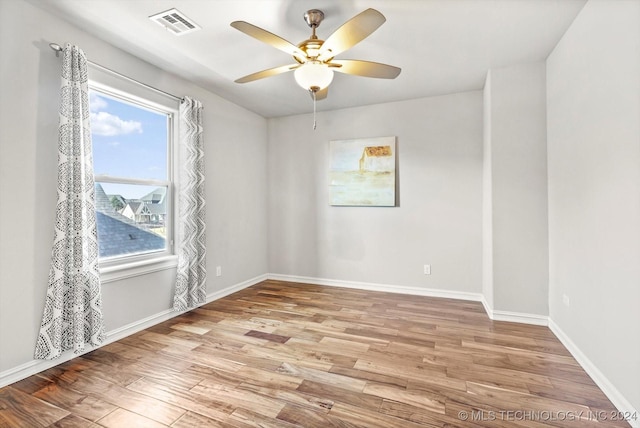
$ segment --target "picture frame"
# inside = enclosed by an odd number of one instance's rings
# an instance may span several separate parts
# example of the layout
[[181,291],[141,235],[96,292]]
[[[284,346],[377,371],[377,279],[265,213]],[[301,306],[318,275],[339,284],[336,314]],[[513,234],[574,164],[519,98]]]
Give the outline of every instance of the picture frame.
[[396,207],[396,136],[385,137],[363,138],[344,140],[330,140],[329,161],[329,197],[331,206]]

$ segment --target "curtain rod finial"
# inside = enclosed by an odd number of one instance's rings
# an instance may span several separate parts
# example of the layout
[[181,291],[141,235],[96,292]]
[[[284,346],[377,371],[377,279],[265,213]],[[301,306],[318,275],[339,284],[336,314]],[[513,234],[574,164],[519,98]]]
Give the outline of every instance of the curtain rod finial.
[[51,49],[55,51],[57,58],[59,55],[59,53],[63,51],[63,49],[59,44],[55,43],[50,43],[49,45]]

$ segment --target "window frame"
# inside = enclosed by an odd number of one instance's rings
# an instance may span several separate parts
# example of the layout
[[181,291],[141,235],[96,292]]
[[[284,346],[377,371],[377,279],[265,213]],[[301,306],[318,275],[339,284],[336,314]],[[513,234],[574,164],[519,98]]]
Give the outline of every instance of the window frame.
[[[89,78],[89,90],[94,91],[128,104],[162,114],[167,115],[167,180],[160,180],[119,177],[94,173],[94,182],[155,186],[155,187],[166,187],[167,214],[170,221],[165,221],[166,243],[164,250],[99,258],[100,275],[102,283],[109,282],[171,268],[177,266],[177,256],[175,252],[175,242],[178,215],[177,204],[178,175],[176,169],[178,153],[178,132],[179,102],[166,96],[162,97],[142,85],[115,81],[103,84],[102,79]],[[118,89],[116,85],[127,89]]]

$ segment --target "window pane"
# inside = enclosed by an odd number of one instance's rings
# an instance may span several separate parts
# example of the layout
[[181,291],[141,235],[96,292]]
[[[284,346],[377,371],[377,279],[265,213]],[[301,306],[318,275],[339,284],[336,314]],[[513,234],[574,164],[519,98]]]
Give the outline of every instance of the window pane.
[[99,254],[100,258],[139,254],[165,250],[167,243],[166,237],[168,214],[167,187],[106,183],[96,182],[96,214],[98,234]]
[[167,159],[168,115],[154,111],[110,97],[91,89],[90,93],[91,127],[93,144],[94,170],[95,175],[105,175],[141,179],[167,180]]
[[93,147],[94,173],[96,177],[96,214],[98,234],[99,255],[102,260],[137,255],[160,253],[166,254],[170,251],[171,231],[171,206],[169,189],[171,177],[169,170],[170,134],[172,111],[161,106],[151,107],[144,99],[131,95],[114,95],[115,91],[90,88],[91,127]]

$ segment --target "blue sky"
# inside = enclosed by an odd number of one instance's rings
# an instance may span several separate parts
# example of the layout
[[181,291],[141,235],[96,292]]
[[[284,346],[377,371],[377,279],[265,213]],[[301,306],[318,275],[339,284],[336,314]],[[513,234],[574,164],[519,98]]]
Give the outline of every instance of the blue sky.
[[[91,91],[90,96],[91,123],[93,147],[94,169],[95,175],[108,175],[116,177],[167,180],[167,118],[165,114],[155,112]],[[118,193],[127,198],[138,198],[149,192],[149,188],[145,186],[128,186],[103,184],[106,194]]]

